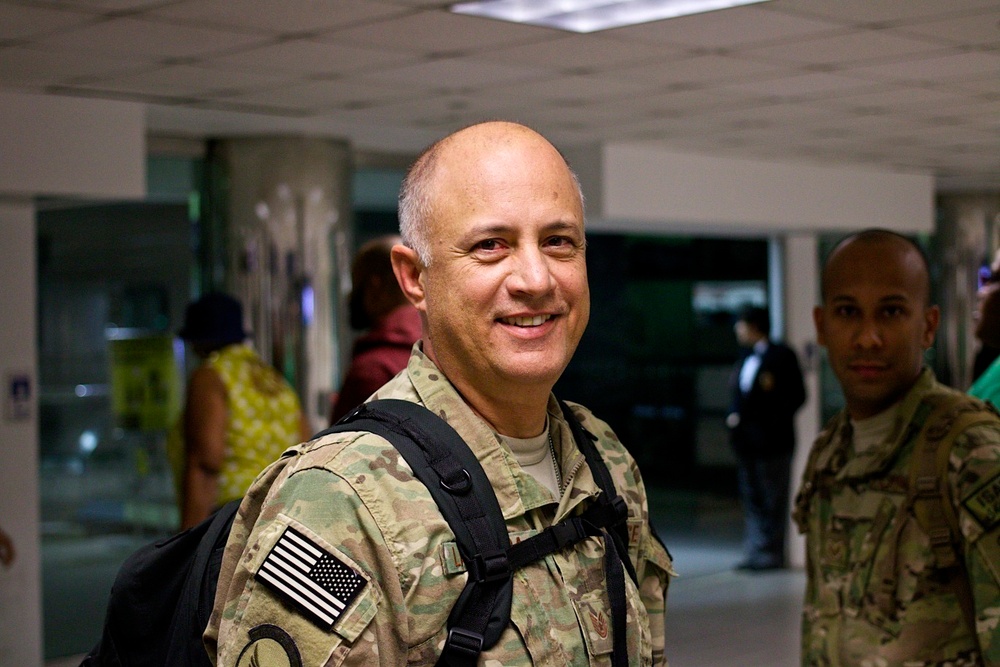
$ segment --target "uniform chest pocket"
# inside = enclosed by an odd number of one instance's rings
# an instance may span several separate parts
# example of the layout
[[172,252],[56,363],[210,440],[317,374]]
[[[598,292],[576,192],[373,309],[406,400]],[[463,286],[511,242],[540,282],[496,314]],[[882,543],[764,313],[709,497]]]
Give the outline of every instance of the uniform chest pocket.
[[833,512],[832,523],[822,558],[829,577],[841,579],[842,602],[848,610],[860,611],[867,596],[882,587],[886,566],[894,568],[893,527],[898,505],[885,495],[855,494]]

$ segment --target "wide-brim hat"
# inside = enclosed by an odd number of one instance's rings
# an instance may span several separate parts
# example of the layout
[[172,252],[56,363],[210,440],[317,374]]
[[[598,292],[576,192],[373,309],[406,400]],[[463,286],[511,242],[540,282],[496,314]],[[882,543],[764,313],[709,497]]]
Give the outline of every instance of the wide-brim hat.
[[177,332],[179,337],[191,343],[218,345],[224,345],[241,342],[248,336],[243,326],[243,313],[241,304],[231,296],[221,293],[209,293],[187,306],[183,327]]

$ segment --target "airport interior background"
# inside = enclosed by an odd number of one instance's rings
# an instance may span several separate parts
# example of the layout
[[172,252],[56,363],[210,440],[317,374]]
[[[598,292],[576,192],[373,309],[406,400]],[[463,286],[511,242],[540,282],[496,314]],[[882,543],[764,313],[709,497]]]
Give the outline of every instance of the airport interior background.
[[[111,582],[121,561],[137,547],[174,530],[178,513],[164,445],[178,412],[191,361],[176,336],[186,303],[203,291],[226,284],[219,260],[225,243],[224,220],[212,210],[212,191],[221,175],[204,157],[152,156],[148,159],[148,197],[142,202],[41,201],[37,220],[44,649],[46,661],[85,653],[97,639]],[[720,549],[713,560],[703,554],[685,573],[730,569],[737,559],[742,521],[736,498],[735,470],[724,425],[730,372],[739,352],[733,331],[734,315],[746,304],[768,304],[768,238],[704,238],[593,233],[587,239],[593,306],[590,325],[572,363],[555,390],[560,396],[586,404],[611,424],[638,460],[650,491],[656,523],[670,544],[686,545],[695,537]],[[395,191],[403,172],[399,169],[357,169],[353,178],[353,247],[374,235],[396,231]],[[839,407],[836,387],[821,367],[824,418]],[[155,383],[130,384],[133,373],[156,378]]]

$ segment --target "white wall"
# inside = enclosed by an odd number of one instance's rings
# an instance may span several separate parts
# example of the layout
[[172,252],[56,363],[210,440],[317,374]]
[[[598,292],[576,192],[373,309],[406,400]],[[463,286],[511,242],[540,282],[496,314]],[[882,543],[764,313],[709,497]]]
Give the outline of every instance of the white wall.
[[[805,164],[789,164],[678,153],[643,145],[609,144],[600,152],[600,183],[585,179],[585,190],[600,186],[599,210],[592,210],[595,229],[671,233],[760,235],[788,231],[850,230],[876,226],[907,232],[932,231],[934,220],[934,183],[931,175],[887,172],[861,167],[824,167]],[[582,174],[592,173],[593,165],[587,165]]]
[[33,197],[39,195],[85,196],[99,198],[139,198],[145,194],[145,111],[142,105],[123,102],[0,93],[0,196]]
[[[16,552],[15,560],[9,568],[0,565],[0,665],[40,665],[42,659],[39,530],[37,386],[35,238],[34,206],[28,201],[0,200],[0,266],[3,270],[4,286],[0,293],[0,380],[3,384],[0,411],[0,515],[0,526],[13,540]],[[32,391],[24,413],[12,414],[9,402],[10,378],[15,375],[28,377]]]
[[[790,492],[793,501],[813,442],[822,425],[820,415],[819,351],[811,312],[819,299],[818,280],[801,280],[800,275],[818,276],[819,268],[818,250],[816,236],[808,234],[790,234],[785,237],[783,245],[785,266],[793,269],[784,273],[785,341],[798,353],[802,367],[807,396],[806,402],[796,415],[796,430],[797,442],[792,465]],[[805,542],[794,527],[789,527],[788,551],[790,564],[796,567],[805,567]]]
[[[5,282],[0,294],[0,381],[2,385],[0,424],[0,526],[14,539],[17,557],[9,570],[0,566],[0,666],[39,667],[43,664],[38,473],[38,392],[36,310],[36,242],[34,196],[83,196],[97,198],[136,198],[145,195],[145,123],[143,106],[127,103],[0,93],[0,268]],[[11,376],[27,376],[32,394],[24,410],[12,415],[9,401]]]

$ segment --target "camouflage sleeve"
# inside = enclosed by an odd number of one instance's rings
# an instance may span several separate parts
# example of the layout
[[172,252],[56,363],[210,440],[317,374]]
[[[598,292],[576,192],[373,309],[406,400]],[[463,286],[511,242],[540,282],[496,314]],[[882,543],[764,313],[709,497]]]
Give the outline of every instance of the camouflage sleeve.
[[638,496],[642,513],[639,519],[639,533],[637,557],[637,573],[640,595],[648,616],[653,652],[653,665],[659,667],[667,667],[668,663],[666,656],[665,635],[666,600],[670,578],[677,576],[673,568],[673,562],[667,550],[653,531],[648,505],[648,499],[639,469],[633,459],[630,466],[635,485],[634,491]]
[[[405,608],[396,565],[376,522],[353,488],[341,477],[321,468],[308,468],[292,474],[269,497],[242,553],[235,578],[243,584],[231,589],[219,634],[218,666],[225,667],[247,667],[251,665],[341,665],[348,667],[373,664],[374,655],[379,665],[405,665],[407,660],[407,626],[402,612]],[[291,560],[302,572],[289,571],[285,566]]]
[[676,576],[672,568],[672,562],[666,550],[656,537],[647,530],[639,545],[639,560],[642,565],[639,584],[640,595],[648,615],[653,651],[653,665],[667,667],[667,660],[665,654],[665,612],[667,591],[670,577]]
[[1000,665],[1000,424],[988,424],[970,428],[955,440],[949,463],[949,472],[961,530],[966,544],[965,559],[971,585],[976,619],[976,629],[984,664],[995,667]]

